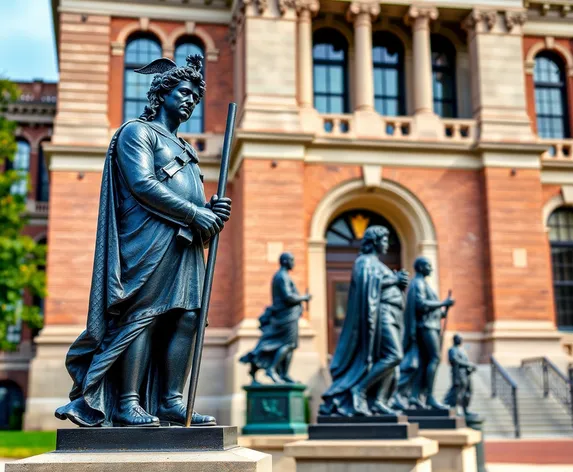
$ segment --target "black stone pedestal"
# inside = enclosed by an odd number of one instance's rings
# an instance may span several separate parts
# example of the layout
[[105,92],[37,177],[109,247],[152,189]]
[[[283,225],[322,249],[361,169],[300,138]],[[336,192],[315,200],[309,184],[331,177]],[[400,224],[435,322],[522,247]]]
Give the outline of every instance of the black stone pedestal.
[[404,410],[403,414],[407,416],[409,422],[418,424],[420,429],[454,429],[466,427],[465,418],[457,416],[454,408],[446,410],[426,409],[414,409]]
[[409,439],[418,436],[418,426],[408,422],[406,417],[401,415],[381,415],[383,416],[360,417],[344,417],[318,416],[317,420],[317,424],[310,425],[308,430],[309,436],[309,440],[330,440],[357,439],[361,440],[386,439]]
[[89,428],[63,429],[57,430],[56,453],[66,453],[75,452],[81,453],[90,452],[122,452],[143,451],[154,452],[183,451],[187,452],[198,451],[223,451],[237,447],[237,428],[233,426],[211,426],[195,427],[99,427]]

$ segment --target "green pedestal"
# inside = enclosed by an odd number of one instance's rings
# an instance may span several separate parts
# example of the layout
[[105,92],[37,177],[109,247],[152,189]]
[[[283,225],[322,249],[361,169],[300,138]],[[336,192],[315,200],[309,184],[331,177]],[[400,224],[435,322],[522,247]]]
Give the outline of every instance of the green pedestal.
[[281,385],[271,384],[267,385],[261,384],[242,387],[247,391],[247,415],[246,424],[242,431],[243,435],[280,434],[305,434],[307,430],[307,425],[305,421],[305,402],[304,393],[306,386],[302,384],[285,384]]

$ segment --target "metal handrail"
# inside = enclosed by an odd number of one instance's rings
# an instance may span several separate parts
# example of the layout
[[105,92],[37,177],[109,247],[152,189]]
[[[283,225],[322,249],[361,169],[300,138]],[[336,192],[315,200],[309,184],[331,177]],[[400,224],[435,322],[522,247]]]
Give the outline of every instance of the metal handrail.
[[502,402],[511,413],[514,427],[515,437],[520,438],[521,434],[519,416],[517,393],[518,386],[503,366],[492,356],[490,356],[491,374],[491,380],[492,398],[499,397]]
[[521,368],[526,369],[534,375],[534,379],[539,383],[542,388],[544,397],[547,398],[550,394],[566,407],[570,414],[573,422],[573,368],[570,364],[568,367],[568,375],[564,374],[551,360],[546,357],[537,357],[522,360]]

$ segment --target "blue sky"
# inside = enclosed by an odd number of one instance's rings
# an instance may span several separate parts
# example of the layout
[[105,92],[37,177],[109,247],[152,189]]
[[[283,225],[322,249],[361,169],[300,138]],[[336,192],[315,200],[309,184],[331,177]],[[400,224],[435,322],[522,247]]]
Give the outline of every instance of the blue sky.
[[46,81],[57,81],[58,77],[56,59],[55,42],[51,14],[50,0],[0,0],[0,76],[13,80],[27,81],[35,79],[42,79]]

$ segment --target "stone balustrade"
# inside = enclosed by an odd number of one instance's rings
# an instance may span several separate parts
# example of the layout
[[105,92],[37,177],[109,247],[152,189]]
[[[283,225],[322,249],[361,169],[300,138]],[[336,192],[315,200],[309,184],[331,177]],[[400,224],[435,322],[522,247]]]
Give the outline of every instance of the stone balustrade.
[[28,214],[37,217],[43,217],[47,218],[49,210],[49,202],[30,200],[26,200],[26,210]]
[[353,122],[353,115],[349,114],[324,114],[320,115],[322,120],[322,128],[316,134],[327,137],[342,137],[355,138]]
[[468,142],[476,139],[476,124],[475,120],[459,119],[441,119],[444,128],[443,139],[447,141],[457,141]]
[[547,150],[542,155],[542,160],[545,162],[568,162],[573,163],[573,139],[539,139],[539,142],[547,145]]
[[180,132],[179,135],[189,143],[197,151],[199,158],[204,157],[220,157],[223,143],[223,135],[215,134],[193,134]]

